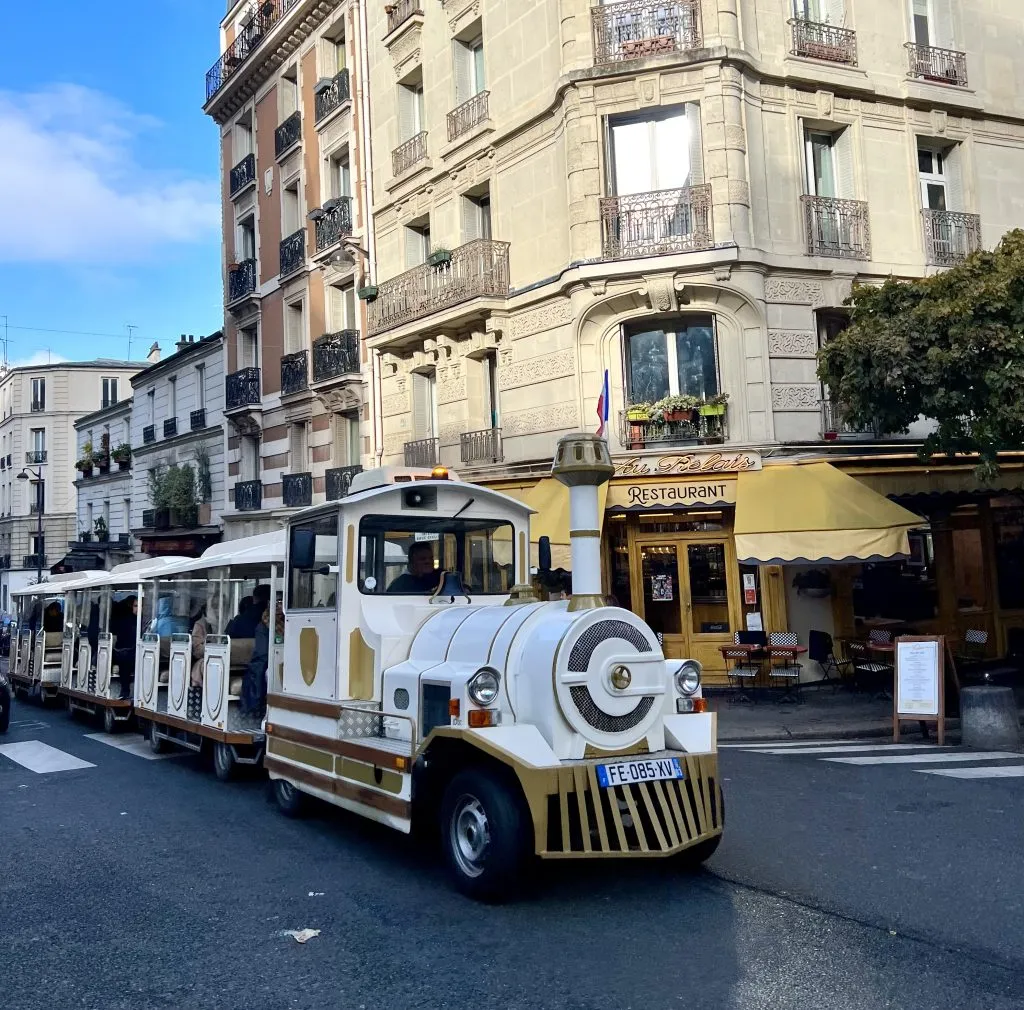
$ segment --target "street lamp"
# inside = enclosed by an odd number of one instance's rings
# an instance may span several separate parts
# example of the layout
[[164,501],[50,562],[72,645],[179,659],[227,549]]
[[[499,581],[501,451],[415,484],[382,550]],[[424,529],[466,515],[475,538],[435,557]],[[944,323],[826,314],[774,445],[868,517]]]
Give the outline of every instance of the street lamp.
[[37,583],[42,583],[43,554],[41,549],[43,545],[43,481],[41,469],[34,471],[24,468],[18,475],[17,479],[31,481],[36,487],[37,535],[36,551],[37,569]]

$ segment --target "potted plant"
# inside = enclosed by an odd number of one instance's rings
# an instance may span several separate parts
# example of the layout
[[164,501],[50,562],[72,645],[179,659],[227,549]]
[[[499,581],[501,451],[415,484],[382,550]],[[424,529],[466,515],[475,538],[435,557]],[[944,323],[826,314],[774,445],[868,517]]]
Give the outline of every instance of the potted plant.
[[697,408],[701,416],[720,416],[725,414],[728,397],[728,393],[718,393],[706,400]]
[[86,530],[82,530],[80,534],[80,538],[81,542],[87,543],[91,542],[92,536],[91,532]]
[[824,598],[831,595],[831,581],[828,570],[817,568],[801,572],[794,576],[793,585],[799,595],[811,598]]
[[440,246],[434,248],[427,257],[427,264],[435,268],[449,264],[452,258],[452,251],[446,247]]
[[645,402],[628,405],[626,411],[627,420],[633,423],[644,423],[650,421],[650,404]]
[[120,443],[111,453],[111,457],[118,465],[120,470],[127,470],[130,466],[132,455],[129,443]]
[[94,532],[98,542],[106,542],[109,537],[109,531],[105,519],[101,516],[94,521]]
[[684,394],[675,394],[663,398],[652,405],[651,412],[652,420],[668,423],[677,423],[691,419],[694,409],[699,404],[699,400],[692,396]]
[[378,285],[364,285],[357,289],[357,297],[361,300],[372,302],[378,297]]

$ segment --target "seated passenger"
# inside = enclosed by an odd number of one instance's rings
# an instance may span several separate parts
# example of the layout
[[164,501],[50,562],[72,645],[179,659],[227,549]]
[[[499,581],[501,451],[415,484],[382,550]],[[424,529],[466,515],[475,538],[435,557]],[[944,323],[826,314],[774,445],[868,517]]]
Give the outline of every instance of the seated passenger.
[[172,614],[173,600],[172,596],[164,596],[159,599],[157,609],[157,617],[153,622],[150,630],[162,638],[173,634],[186,633],[188,629],[188,619],[184,616]]
[[133,696],[133,685],[135,673],[138,602],[136,597],[131,597],[122,603],[118,613],[111,621],[110,629],[113,636],[113,663],[117,666],[120,680],[120,700],[131,700]]
[[237,636],[232,629],[235,627],[240,618],[242,618],[253,604],[253,596],[244,596],[240,602],[238,612],[228,623],[225,633],[233,637],[245,637],[243,636]]
[[[243,680],[240,699],[240,708],[243,713],[261,717],[265,712],[267,689],[267,670],[269,662],[270,637],[269,630],[269,607],[261,614],[261,622],[256,629],[252,656],[243,676]],[[279,605],[275,622],[275,631],[277,635],[283,634],[283,614]]]
[[408,550],[407,565],[408,571],[397,577],[387,588],[387,593],[416,594],[433,594],[439,585],[440,575],[434,565],[434,552],[432,543],[424,541],[413,543]]
[[44,629],[45,632],[61,632],[63,629],[63,615],[61,605],[56,601],[52,601],[46,608],[43,619]]
[[256,587],[253,593],[251,605],[232,619],[226,630],[226,634],[233,638],[254,638],[257,628],[261,622],[263,613],[268,608],[271,593],[269,584],[261,584]]
[[212,632],[212,628],[206,618],[206,606],[201,606],[195,611],[190,619],[191,649],[191,655],[193,660],[190,677],[190,683],[192,687],[201,687],[203,682],[206,639],[208,634]]

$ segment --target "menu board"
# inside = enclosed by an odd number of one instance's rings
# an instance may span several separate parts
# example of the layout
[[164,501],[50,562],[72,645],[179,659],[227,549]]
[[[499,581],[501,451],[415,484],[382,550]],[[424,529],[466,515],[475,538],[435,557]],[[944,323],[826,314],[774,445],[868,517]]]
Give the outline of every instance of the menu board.
[[942,656],[939,638],[926,639],[902,638],[896,641],[896,716],[938,718],[941,714]]

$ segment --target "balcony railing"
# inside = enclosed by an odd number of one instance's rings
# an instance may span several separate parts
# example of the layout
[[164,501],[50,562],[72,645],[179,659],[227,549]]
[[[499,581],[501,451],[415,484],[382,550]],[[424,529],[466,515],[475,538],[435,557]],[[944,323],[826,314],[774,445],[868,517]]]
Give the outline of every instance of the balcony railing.
[[151,424],[144,427],[142,432],[144,444],[151,444],[156,441],[156,429],[155,424]]
[[829,399],[822,399],[821,404],[821,438],[826,441],[832,441],[848,438],[860,440],[877,437],[877,432],[874,426],[860,426],[849,423],[843,419],[843,409],[841,405]]
[[304,507],[312,504],[312,474],[308,472],[282,475],[282,489],[283,503],[285,507]]
[[260,480],[238,482],[234,486],[233,495],[236,511],[250,511],[259,510],[262,506],[262,494],[263,486]]
[[177,418],[168,418],[163,421],[163,438],[169,438],[177,435]]
[[963,261],[967,255],[981,249],[981,232],[980,217],[976,215],[950,211],[922,209],[922,216],[927,262],[939,266],[951,266]]
[[190,412],[190,431],[203,430],[206,426],[206,412],[205,408],[199,408]]
[[415,14],[422,14],[421,4],[420,0],[395,0],[386,7],[387,15],[387,31],[389,35],[393,32],[402,24]]
[[352,481],[355,475],[362,472],[362,466],[356,465],[344,467],[328,469],[325,473],[326,500],[331,501],[337,500],[347,495],[350,491]]
[[23,557],[23,567],[26,569],[34,569],[45,568],[47,564],[46,554],[30,554]]
[[427,131],[422,131],[395,148],[392,153],[393,164],[392,169],[393,176],[399,176],[427,158]]
[[631,258],[712,248],[714,243],[711,184],[703,184],[685,188],[602,198],[600,204],[603,233],[603,252],[606,259]]
[[247,367],[227,375],[225,381],[226,409],[231,410],[253,405],[258,405],[261,401],[261,392],[260,371],[259,367]]
[[322,382],[342,375],[359,373],[361,367],[360,344],[360,331],[350,329],[322,335],[312,344],[312,370],[314,382]]
[[155,528],[155,509],[147,509],[142,511],[142,515],[141,524],[143,528]]
[[256,176],[256,169],[255,154],[249,153],[238,164],[231,169],[230,176],[230,196],[234,196],[245,187],[255,182]]
[[281,361],[281,395],[288,395],[300,392],[308,388],[308,362],[306,349],[297,352],[282,356]]
[[489,113],[489,91],[481,91],[448,113],[447,121],[448,142],[454,141],[488,119]]
[[619,413],[619,441],[626,449],[641,449],[650,447],[718,444],[728,440],[728,417],[727,410],[711,415],[702,414],[695,410],[683,412],[680,419],[655,421],[630,419],[628,410]]
[[919,45],[914,43],[905,43],[908,53],[909,65],[908,76],[946,84],[951,84],[966,87],[968,83],[966,61],[966,56],[964,52],[935,47]]
[[857,48],[855,31],[841,27],[799,19],[793,19],[788,22],[792,29],[792,46],[791,51],[793,55],[812,58],[850,65],[857,65]]
[[316,251],[320,252],[332,246],[352,233],[352,199],[349,195],[328,200],[322,208],[309,214],[314,222],[316,247]]
[[426,438],[405,443],[403,448],[405,465],[409,467],[433,467],[438,464],[439,456],[439,440],[435,438]]
[[669,53],[698,49],[702,46],[699,15],[700,0],[624,0],[624,2],[596,5],[591,9],[595,65],[614,63]]
[[490,428],[477,431],[462,433],[460,437],[460,454],[461,462],[468,465],[497,463],[503,460],[503,446],[500,428]]
[[314,120],[318,123],[351,99],[349,70],[345,68],[328,81],[321,82],[314,90],[314,101],[315,107]]
[[296,4],[299,0],[262,0],[257,4],[252,4],[252,15],[247,25],[241,28],[234,41],[206,74],[206,97],[208,101],[220,90],[230,77],[259,45],[272,27]]
[[455,248],[449,261],[433,266],[424,264],[379,284],[377,298],[369,304],[369,328],[371,333],[376,333],[476,297],[507,298],[509,291],[509,243],[480,239]]
[[37,465],[47,462],[47,450],[32,450],[26,452],[26,464],[32,464]]
[[802,196],[801,200],[804,208],[805,230],[809,255],[865,260],[870,259],[870,237],[868,204],[860,201],[809,196]]
[[7,570],[11,568],[11,557],[9,554],[0,556],[0,569]]
[[294,272],[305,264],[305,227],[284,238],[280,243],[280,273],[282,277]]
[[301,113],[297,111],[288,116],[276,129],[274,137],[275,145],[275,157],[279,158],[293,146],[301,140]]
[[228,303],[231,304],[247,296],[256,290],[257,270],[257,263],[254,258],[244,260],[237,264],[235,268],[229,271],[228,278]]

